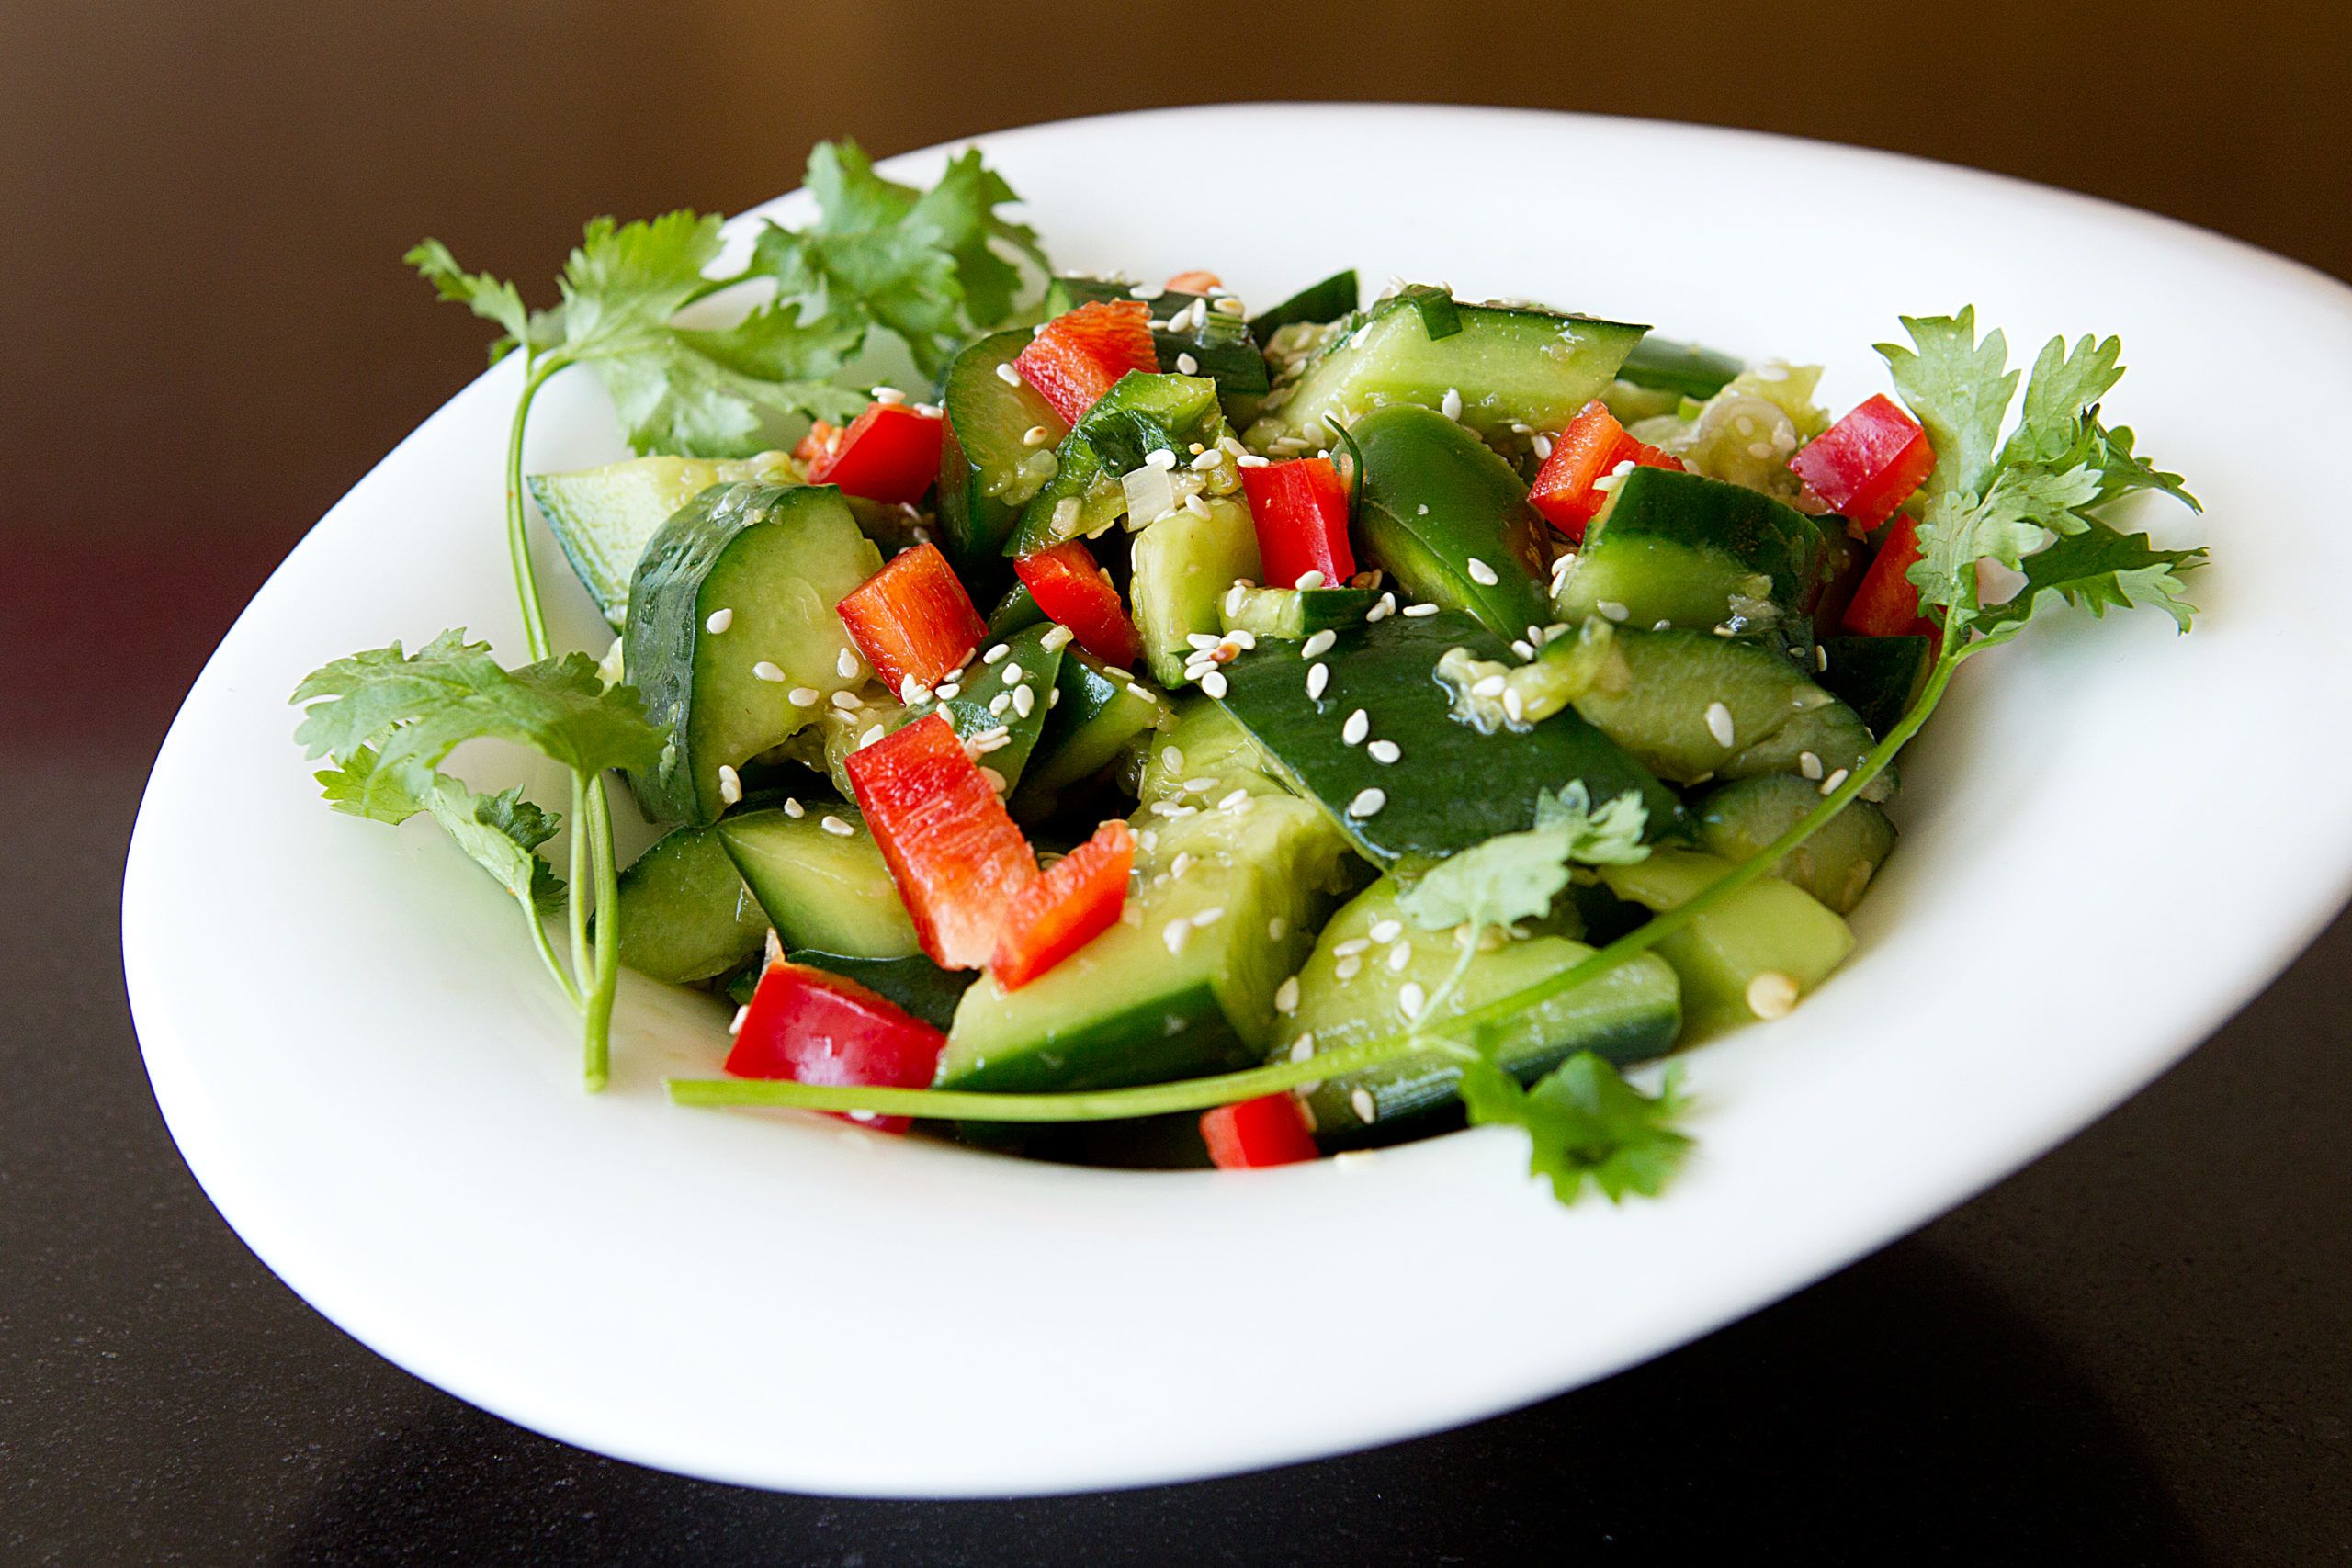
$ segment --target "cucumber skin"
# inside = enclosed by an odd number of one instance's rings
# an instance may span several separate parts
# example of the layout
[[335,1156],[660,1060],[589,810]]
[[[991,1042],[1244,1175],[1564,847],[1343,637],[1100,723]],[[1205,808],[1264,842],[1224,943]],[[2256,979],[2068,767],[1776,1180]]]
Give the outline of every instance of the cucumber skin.
[[[1374,410],[1350,428],[1363,463],[1357,525],[1370,558],[1415,596],[1469,613],[1506,643],[1553,620],[1545,582],[1544,525],[1527,502],[1527,488],[1507,463],[1461,423],[1409,403]],[[1498,581],[1488,585],[1472,578],[1466,563],[1474,558],[1490,569]]]
[[[1844,917],[1860,904],[1877,871],[1895,846],[1897,829],[1876,805],[1858,798],[1805,843],[1773,867],[1770,874],[1796,885],[1835,913]],[[1755,856],[1821,802],[1817,786],[1797,775],[1765,774],[1730,783],[1710,792],[1692,806],[1701,847],[1735,863]]]
[[718,977],[759,952],[769,920],[741,877],[713,828],[681,827],[658,839],[622,872],[618,881],[620,961],[634,971],[670,984],[687,984]]
[[[972,453],[958,427],[973,432],[976,443],[984,428],[1043,425],[1057,446],[1069,430],[1057,413],[1024,384],[1012,387],[996,375],[996,366],[1011,363],[1032,335],[1023,329],[984,336],[960,352],[942,380],[947,428],[942,447],[939,515],[944,547],[967,584],[985,591],[1007,573],[1002,556],[1027,499],[1007,500],[1001,488],[992,490],[987,463],[1013,454]],[[999,477],[999,488],[1012,481]]]
[[1561,595],[1562,618],[1580,620],[1604,598],[1627,606],[1627,624],[1645,629],[1662,617],[1692,630],[1708,631],[1730,614],[1729,603],[1702,616],[1675,603],[1675,585],[1662,583],[1659,599],[1650,600],[1640,586],[1649,575],[1637,563],[1615,564],[1620,553],[1634,554],[1644,545],[1669,546],[1717,558],[1724,577],[1759,576],[1770,580],[1770,597],[1789,618],[1808,613],[1819,589],[1824,551],[1818,525],[1792,508],[1743,487],[1677,470],[1643,467],[1626,476],[1592,528]]

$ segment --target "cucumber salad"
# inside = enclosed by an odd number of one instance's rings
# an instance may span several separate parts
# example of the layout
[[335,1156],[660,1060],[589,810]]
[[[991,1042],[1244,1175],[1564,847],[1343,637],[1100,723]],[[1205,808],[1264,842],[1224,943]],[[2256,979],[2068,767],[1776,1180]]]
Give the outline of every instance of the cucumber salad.
[[[299,736],[334,808],[393,824],[427,814],[513,895],[552,982],[581,1012],[588,1086],[605,1083],[618,967],[715,994],[707,1075],[668,1083],[682,1105],[803,1107],[891,1131],[1064,1158],[1254,1168],[1337,1156],[1470,1122],[1516,1125],[1558,1197],[1658,1191],[1689,1145],[1677,1073],[1623,1071],[1801,1005],[1852,951],[1848,920],[1898,844],[1897,752],[1927,724],[1960,667],[2046,614],[2145,606],[2189,626],[2183,578],[2203,557],[2123,529],[2114,503],[2148,491],[2197,504],[2102,409],[2122,369],[2114,338],[2052,339],[2024,373],[1970,310],[1899,321],[1903,341],[1879,345],[1890,388],[1833,418],[1808,365],[1738,359],[1620,321],[1398,280],[1374,294],[1345,270],[1259,310],[1204,270],[1152,281],[1056,270],[1001,177],[967,152],[927,190],[882,178],[853,143],[811,157],[815,220],[729,235],[707,215],[590,224],[546,310],[427,241],[409,257],[438,291],[493,322],[516,373],[505,521],[528,658],[513,665],[459,630],[337,660],[301,682]],[[526,473],[523,442],[538,389],[575,367],[604,382],[637,456],[581,472]],[[444,768],[453,749],[482,736],[527,745],[570,772],[568,801],[481,790]],[[608,648],[552,647],[531,544],[535,511],[615,636]],[[641,813],[661,836],[622,865],[615,813]]]

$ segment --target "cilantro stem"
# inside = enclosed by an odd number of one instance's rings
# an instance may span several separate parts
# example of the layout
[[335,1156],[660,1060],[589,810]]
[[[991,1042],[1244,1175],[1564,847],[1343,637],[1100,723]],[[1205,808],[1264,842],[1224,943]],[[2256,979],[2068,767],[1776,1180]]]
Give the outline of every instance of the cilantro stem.
[[571,773],[571,808],[569,819],[571,826],[569,847],[569,885],[572,895],[566,899],[572,973],[578,982],[586,983],[593,966],[585,902],[577,895],[591,875],[591,852],[592,831],[587,818],[588,777],[576,770]]
[[529,653],[534,661],[549,658],[550,646],[532,563],[524,502],[523,479],[524,438],[527,419],[539,389],[571,361],[560,354],[526,361],[525,381],[511,419],[506,461],[505,512],[509,554]]
[[[1057,1094],[950,1091],[805,1084],[786,1080],[670,1078],[665,1082],[673,1103],[691,1106],[770,1106],[1003,1122],[1048,1122],[1115,1120],[1202,1110],[1390,1064],[1448,1044],[1417,1029],[1256,1069],[1126,1089]],[[1933,714],[1960,662],[1986,642],[1955,640],[1939,659],[1915,704],[1837,789],[1779,838],[1682,904],[1663,912],[1563,972],[1445,1020],[1448,1030],[1477,1031],[1551,1000],[1666,940],[1758,878],[1829,822],[1877,778]]]
[[608,1078],[610,1021],[616,998],[620,942],[620,915],[615,851],[605,784],[601,776],[586,780],[587,815],[598,922],[594,951],[594,981],[586,998],[584,1012],[585,1037],[583,1075],[586,1088],[592,1091],[603,1089]]
[[537,910],[526,902],[524,913],[537,952],[544,964],[570,1003],[576,1009],[582,1006],[582,999],[571,972],[566,969],[547,931],[545,921]]

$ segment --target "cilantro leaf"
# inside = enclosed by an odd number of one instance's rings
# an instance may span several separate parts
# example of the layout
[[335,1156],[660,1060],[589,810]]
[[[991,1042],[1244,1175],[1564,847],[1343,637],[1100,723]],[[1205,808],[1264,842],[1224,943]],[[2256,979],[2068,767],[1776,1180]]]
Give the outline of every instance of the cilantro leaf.
[[1895,385],[1930,438],[1939,461],[1925,488],[1929,496],[1951,491],[1981,493],[1986,485],[2006,414],[2018,381],[2018,372],[2007,370],[2006,336],[1996,328],[1980,343],[1975,339],[1973,307],[1968,305],[1951,317],[1899,318],[1916,347],[1881,344],[1876,350],[1887,362]]
[[561,905],[565,890],[563,881],[535,851],[556,832],[559,819],[525,797],[519,787],[492,795],[477,794],[455,777],[434,772],[424,806],[460,847],[535,914],[549,914]]
[[2063,336],[2052,338],[2041,350],[2029,378],[2018,427],[2002,449],[2002,460],[2064,465],[2074,451],[2084,422],[2122,376],[2120,338],[2098,340],[2086,333],[2070,352]]
[[446,245],[438,240],[428,239],[413,247],[402,258],[404,264],[416,269],[435,288],[439,299],[466,304],[474,314],[503,327],[504,334],[491,344],[489,355],[493,364],[516,346],[543,346],[556,335],[552,323],[536,318],[526,307],[514,285],[485,274],[469,274],[462,269]]
[[2187,600],[2180,574],[2203,560],[2204,549],[2165,550],[2154,547],[2146,534],[2124,534],[2103,523],[2090,520],[2080,531],[2061,538],[2022,562],[2026,581],[2010,602],[1979,611],[1974,623],[1992,640],[2006,640],[2051,599],[2087,610],[2101,618],[2108,608],[2154,607],[2168,615],[2184,633],[2189,628],[2193,607]]
[[1990,558],[2012,570],[2021,570],[2024,558],[2060,534],[2079,532],[2087,525],[2074,511],[2097,500],[2100,477],[2086,465],[2059,473],[2029,467],[2002,467],[1984,496],[1948,491],[1931,500],[1922,513],[1917,536],[1922,554],[1906,576],[1919,589],[1922,606],[1953,607],[1971,614],[1976,609],[1974,562]]
[[1669,1068],[1659,1096],[1650,1098],[1627,1082],[1614,1066],[1591,1052],[1578,1052],[1526,1090],[1488,1055],[1464,1066],[1458,1089],[1473,1124],[1519,1126],[1530,1134],[1530,1173],[1547,1178],[1559,1202],[1574,1203],[1589,1180],[1614,1203],[1629,1192],[1653,1197],[1661,1190],[1692,1145],[1673,1124],[1686,1112],[1676,1070]]
[[1640,839],[1646,826],[1646,809],[1637,794],[1628,791],[1592,811],[1582,782],[1573,782],[1561,792],[1538,796],[1535,829],[1496,837],[1458,852],[1433,867],[1398,900],[1398,908],[1423,930],[1446,930],[1459,925],[1500,926],[1544,917],[1569,879],[1569,863],[1628,863],[1647,855]]
[[2194,511],[2202,512],[2201,502],[2186,489],[2182,476],[2158,468],[2134,453],[2135,434],[2129,427],[2106,428],[2095,418],[2085,420],[2084,459],[2101,470],[2100,503],[2140,491],[2152,490],[2171,496]]

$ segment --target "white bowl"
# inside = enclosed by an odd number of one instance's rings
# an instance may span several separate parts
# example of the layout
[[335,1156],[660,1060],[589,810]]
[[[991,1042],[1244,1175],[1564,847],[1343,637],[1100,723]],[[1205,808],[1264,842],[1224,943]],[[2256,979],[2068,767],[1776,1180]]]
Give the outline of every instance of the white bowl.
[[[1905,768],[1902,845],[1865,908],[1850,964],[1793,1017],[1690,1054],[1699,1152],[1663,1200],[1561,1208],[1527,1179],[1519,1134],[1485,1129],[1336,1164],[1252,1173],[1121,1173],[1019,1163],[794,1116],[673,1109],[658,1079],[714,1067],[725,1036],[707,1000],[633,982],[622,998],[611,1091],[579,1092],[574,1023],[528,952],[510,901],[426,825],[393,831],[326,811],[290,739],[296,680],[330,657],[459,625],[520,649],[501,535],[501,452],[516,371],[494,368],[432,417],[324,518],[263,589],[204,671],[164,746],[140,817],[123,895],[129,988],[156,1094],[187,1162],[235,1229],[296,1291],[372,1348],[465,1399],[561,1439],[674,1472],[767,1486],[871,1495],[1038,1493],[1180,1480],[1322,1455],[1442,1428],[1539,1399],[1651,1357],[1786,1293],[1929,1219],[2082,1127],[2177,1059],[2275,975],[2344,900],[2352,866],[2352,665],[2338,653],[2352,539],[2332,467],[2301,447],[2352,426],[2352,292],[2314,273],[2204,232],[2072,195],[1883,154],[1715,130],[1495,110],[1261,106],[1156,112],[1038,127],[980,139],[1064,265],[1154,276],[1205,265],[1261,303],[1342,266],[1542,299],[1744,352],[1827,363],[1824,400],[1839,409],[1886,385],[1871,344],[1896,335],[1895,317],[1974,303],[2024,361],[2052,331],[2120,333],[2133,369],[2109,410],[2201,494],[2205,518],[2154,501],[2133,519],[2168,543],[2211,542],[2192,637],[2151,614],[2047,626],[1973,664]],[[533,425],[534,471],[623,456],[600,391],[573,377],[554,385]],[[572,645],[603,648],[593,615],[544,537],[540,570]],[[885,165],[927,181],[947,155],[937,148]],[[805,219],[800,194],[761,210]]]

